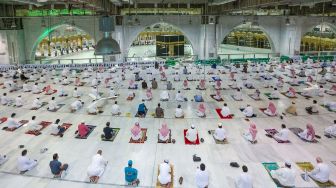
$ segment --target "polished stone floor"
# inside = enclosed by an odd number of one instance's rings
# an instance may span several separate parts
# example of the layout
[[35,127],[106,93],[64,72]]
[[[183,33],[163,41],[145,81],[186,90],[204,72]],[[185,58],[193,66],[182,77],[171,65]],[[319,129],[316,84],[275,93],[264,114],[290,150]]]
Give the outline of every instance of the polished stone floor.
[[[263,93],[272,91],[272,88],[263,88],[261,82],[253,79],[255,73],[248,74],[256,87],[260,87],[262,101],[255,101],[246,95],[255,91],[243,88],[243,101],[237,102],[229,96],[235,92],[228,87],[229,79],[229,69],[219,67],[228,73],[218,75],[223,81],[221,85],[228,89],[222,91],[225,101],[236,116],[230,120],[220,120],[214,108],[221,108],[223,104],[212,99],[209,95],[215,92],[212,86],[213,82],[207,82],[207,90],[201,91],[195,89],[198,82],[189,82],[191,89],[187,91],[181,90],[189,101],[181,103],[185,113],[185,119],[174,119],[174,110],[179,103],[174,100],[175,93],[182,87],[182,82],[172,82],[176,90],[170,91],[171,100],[167,102],[160,102],[165,111],[165,119],[158,119],[150,116],[159,101],[160,92],[165,88],[165,82],[159,81],[159,88],[153,91],[153,100],[146,102],[149,112],[146,118],[134,118],[137,107],[145,93],[142,89],[134,90],[136,97],[132,102],[126,100],[128,81],[135,76],[131,71],[127,69],[126,80],[121,83],[118,90],[120,96],[117,100],[121,108],[122,116],[111,116],[111,106],[115,100],[107,100],[104,106],[104,113],[97,115],[88,115],[85,108],[91,100],[88,95],[91,90],[90,83],[78,88],[83,94],[84,108],[77,112],[71,114],[69,109],[70,105],[75,99],[71,97],[74,85],[65,86],[65,90],[71,94],[67,97],[59,97],[55,94],[57,102],[67,104],[56,112],[48,112],[45,106],[36,111],[29,110],[33,99],[38,96],[44,101],[50,100],[51,96],[41,94],[23,93],[19,90],[9,94],[12,99],[21,94],[26,104],[20,108],[8,106],[1,106],[0,117],[9,117],[12,112],[17,113],[17,120],[28,119],[35,115],[38,121],[55,121],[58,117],[63,122],[74,124],[65,133],[63,138],[50,136],[50,126],[43,130],[41,135],[35,136],[24,134],[26,127],[22,127],[13,132],[0,130],[0,153],[9,156],[9,160],[0,167],[0,188],[41,187],[55,188],[64,187],[119,187],[125,185],[123,169],[126,165],[128,160],[133,159],[134,167],[139,170],[140,187],[155,187],[157,178],[157,166],[165,159],[169,159],[175,168],[174,181],[175,187],[191,188],[195,187],[195,172],[200,163],[193,162],[192,155],[196,154],[202,158],[202,162],[205,163],[210,174],[210,186],[215,188],[234,187],[234,180],[240,174],[241,169],[231,168],[229,162],[236,161],[241,165],[246,164],[253,179],[254,188],[270,188],[276,186],[261,163],[266,162],[277,162],[281,165],[286,161],[298,162],[303,161],[309,161],[315,164],[315,157],[320,156],[330,165],[331,171],[330,179],[336,183],[336,166],[330,162],[336,160],[336,140],[323,137],[323,130],[336,119],[335,113],[320,107],[318,115],[310,115],[305,112],[304,108],[312,103],[312,99],[308,100],[301,96],[295,99],[298,109],[298,116],[286,115],[283,120],[278,117],[268,117],[257,108],[267,107],[269,101]],[[317,144],[304,142],[290,132],[291,144],[279,144],[271,138],[266,137],[264,129],[269,128],[279,129],[281,124],[285,123],[288,127],[298,127],[305,128],[307,122],[312,122],[317,134],[321,136]],[[89,184],[86,171],[92,157],[98,149],[103,149],[103,155],[109,162],[105,172],[99,181],[97,185]],[[238,108],[247,104],[253,105],[258,117],[250,120],[257,124],[258,133],[257,137],[258,143],[252,144],[246,141],[241,135],[250,126]],[[16,161],[22,150],[18,145],[25,145],[29,157],[38,160],[38,166],[24,175],[19,175],[16,165]],[[52,154],[58,152],[61,162],[65,162],[70,165],[67,176],[60,180],[53,179],[48,165],[52,158]],[[138,120],[141,126],[148,129],[147,133],[148,139],[144,144],[129,144],[130,129]],[[199,145],[184,145],[183,129],[189,128],[191,124],[195,125],[204,142]],[[218,122],[222,122],[226,130],[229,143],[224,145],[216,144],[207,131],[216,128]],[[158,130],[163,122],[167,123],[172,132],[172,137],[177,140],[175,144],[157,144],[157,138]],[[88,124],[98,126],[86,140],[74,139],[77,125],[83,120]],[[105,142],[100,140],[100,136],[107,120],[111,122],[112,127],[116,127],[121,129],[114,142]],[[195,94],[202,94],[205,101],[207,118],[198,118],[195,112],[198,103],[190,101]],[[303,172],[295,165],[296,172],[296,187],[314,187],[318,186],[312,181],[304,182],[299,175]],[[277,108],[280,113],[290,104],[292,100],[282,95],[280,100],[274,101]],[[320,105],[326,101],[336,101],[335,96],[326,95],[322,97],[314,97]],[[205,78],[210,81],[212,75],[202,74],[198,75],[193,72],[194,77]],[[98,89],[107,96],[109,91],[101,84]],[[166,71],[169,80],[173,80],[173,76],[168,74],[176,71],[171,68]],[[185,177],[182,185],[177,184],[180,176]],[[235,75],[240,84],[242,72]],[[50,79],[47,83],[58,89],[59,85],[54,85]],[[300,91],[307,86],[302,85],[294,88]],[[48,151],[40,154],[40,149],[47,147]],[[152,71],[153,77],[160,78],[156,71]],[[286,91],[290,85],[285,84],[281,91]],[[147,75],[142,70],[141,75],[147,80]],[[116,73],[112,73],[113,77],[121,73],[121,69]],[[332,83],[327,83],[324,88],[330,88]],[[1,89],[1,93],[8,91],[8,89]],[[274,85],[276,78],[269,82]],[[206,66],[206,72],[211,68]],[[284,76],[285,81],[290,79]],[[1,83],[6,79],[1,78]],[[130,118],[126,113],[131,113]],[[91,78],[84,80],[89,82]],[[108,76],[107,70],[104,74]]]

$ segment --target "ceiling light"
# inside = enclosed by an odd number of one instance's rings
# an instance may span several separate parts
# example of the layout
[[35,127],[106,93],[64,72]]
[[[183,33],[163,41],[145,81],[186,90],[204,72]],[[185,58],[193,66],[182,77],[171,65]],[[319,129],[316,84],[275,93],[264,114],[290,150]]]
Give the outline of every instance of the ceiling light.
[[104,32],[104,37],[100,40],[97,43],[94,54],[97,55],[112,55],[119,54],[121,53],[120,48],[120,47],[117,41],[116,41],[112,38],[111,34],[114,30],[114,20],[112,17],[106,16],[104,16],[100,18],[99,23],[99,30],[103,32]]

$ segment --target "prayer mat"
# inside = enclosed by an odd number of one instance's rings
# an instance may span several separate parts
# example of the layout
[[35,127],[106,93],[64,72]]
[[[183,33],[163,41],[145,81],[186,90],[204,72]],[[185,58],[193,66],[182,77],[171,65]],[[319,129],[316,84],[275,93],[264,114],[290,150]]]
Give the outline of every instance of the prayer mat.
[[51,95],[56,93],[57,91],[58,90],[54,90],[50,93],[46,93],[45,95]]
[[48,104],[47,102],[42,102],[42,103],[41,107],[37,108],[30,108],[30,110],[37,110]]
[[326,80],[327,82],[332,83],[336,83],[336,81],[328,80]]
[[33,131],[29,130],[30,131],[25,132],[25,134],[29,134],[37,136],[41,134],[42,134],[41,131],[51,124],[53,123],[51,122],[43,121],[38,124],[42,126],[42,128],[41,129],[37,131]]
[[236,101],[243,101],[243,99],[239,100],[235,99],[233,94],[232,96],[231,94],[232,99]]
[[233,88],[232,85],[229,85],[230,88],[234,90],[237,90],[238,88],[239,87]]
[[147,128],[141,128],[142,136],[142,138],[139,138],[141,139],[136,141],[131,138],[130,139],[129,143],[144,143],[147,139],[147,135],[146,137],[147,132]]
[[[170,188],[174,188],[174,169],[173,165],[170,165],[171,173],[170,173],[171,175]],[[165,188],[168,186],[164,185],[161,185],[160,181],[159,181],[158,177],[160,173],[160,165],[158,165],[158,172],[157,179],[156,188]]]
[[56,112],[61,108],[66,105],[64,104],[58,104],[58,108],[53,110],[49,110],[48,108],[46,109],[50,112]]
[[75,137],[75,138],[80,139],[87,139],[88,137],[93,131],[93,130],[97,127],[92,125],[88,125],[86,126],[90,129],[87,134],[83,137],[81,137],[78,133]]
[[206,88],[204,89],[202,89],[197,86],[196,89],[197,90],[206,90]]
[[214,98],[215,95],[213,94],[211,94],[210,97],[215,100],[219,102],[225,101],[223,100],[225,99],[221,98],[219,100]]
[[277,114],[273,116],[270,115],[265,113],[265,111],[268,109],[266,108],[259,108],[260,111],[264,113],[263,114],[267,115],[269,117],[276,117],[277,115]]
[[328,138],[336,138],[336,136],[326,133],[324,133],[324,136]]
[[129,101],[132,101],[135,97],[136,96],[135,93],[133,97],[127,97],[128,102]]
[[297,94],[301,95],[301,96],[307,98],[305,99],[313,98],[310,96],[305,96],[301,94],[303,93],[301,92],[297,92]]
[[197,138],[195,142],[196,143],[191,142],[186,138],[186,134],[188,129],[184,129],[184,140],[186,145],[199,145],[200,143],[198,133],[197,134]]
[[112,128],[113,132],[112,138],[108,139],[106,139],[103,137],[101,137],[101,140],[104,141],[108,141],[113,142],[120,130],[120,128]]
[[124,115],[127,117],[131,117],[131,113],[129,112]]
[[325,108],[330,112],[336,112],[336,111],[334,111],[322,104],[323,105],[319,105]]
[[298,77],[308,77],[306,75],[296,74]]
[[[65,128],[64,133],[63,131],[63,135],[67,129],[68,130],[69,127],[73,125],[70,123],[63,123],[61,126]],[[51,135],[56,136],[60,135],[59,134],[55,134],[51,133]]]
[[137,113],[139,112],[136,113],[134,117],[145,118],[147,114],[147,111],[149,110],[145,111],[145,114],[141,116]]
[[159,134],[158,137],[158,143],[164,143],[162,144],[172,143],[171,134],[171,129],[169,129],[169,137],[167,141],[163,141],[159,139]]
[[20,122],[19,120],[20,126],[18,127],[10,128],[4,127],[3,130],[12,132],[21,127],[25,124],[29,122],[28,120],[21,120]]
[[306,142],[314,143],[318,143],[318,139],[317,141],[315,138],[311,141],[308,141],[301,138],[298,134],[301,132],[302,132],[304,131],[300,128],[296,127],[292,128],[290,128],[288,129],[292,132],[302,140]]
[[[307,171],[308,172],[312,171],[314,169],[314,165],[313,167],[312,163],[308,162],[296,162],[297,166],[303,171]],[[328,182],[324,183],[319,182],[315,180],[312,177],[311,179],[320,187],[334,187],[335,185],[335,183],[330,180]]]
[[275,129],[265,129],[265,132],[269,135],[271,135],[273,139],[277,141],[279,143],[292,143],[288,140],[289,141],[285,141],[279,140],[273,137],[274,135],[278,133],[279,132]]
[[221,109],[219,108],[217,108],[216,111],[218,115],[220,118],[221,119],[232,119],[234,116],[234,114],[230,114],[229,116],[224,117],[221,113]]
[[213,89],[218,90],[225,90],[227,89],[223,87],[219,88],[216,88],[215,85],[211,85],[213,86]]
[[218,77],[211,77],[214,82],[217,81],[223,81]]
[[296,96],[291,97],[286,95],[287,92],[281,92],[282,95],[286,96],[286,97],[291,99],[296,98],[298,97]]
[[332,96],[336,96],[336,94],[327,93],[325,90],[325,93]]
[[266,162],[262,163],[262,164],[267,171],[270,176],[275,184],[276,184],[277,187],[283,187],[278,180],[273,178],[270,173],[271,170],[276,170],[280,168],[277,163],[273,162],[269,162],[267,163]]
[[251,86],[253,87],[249,87],[245,86],[245,88],[250,89],[255,89],[255,87]]
[[7,121],[8,118],[7,117],[3,117],[1,118],[0,119],[0,124],[1,124]]
[[183,88],[183,90],[191,90],[189,87],[187,88]]
[[[135,84],[135,88],[132,88],[128,87],[128,89],[135,90],[139,89],[138,88],[138,86],[139,85]],[[139,81],[140,81],[140,80],[139,79]]]
[[39,94],[40,94],[44,91],[41,91],[37,93],[32,93],[36,95]]
[[269,97],[271,96],[271,93],[264,93],[265,96],[267,96],[269,100],[279,100],[281,98],[273,98]]
[[215,130],[209,130],[212,136],[212,137],[214,140],[216,144],[228,144],[229,143],[227,138],[224,139],[224,141],[220,141],[214,138],[216,137],[213,136],[215,132]]
[[290,78],[294,78],[294,76],[286,74],[283,75],[286,76]]
[[253,94],[248,94],[249,97],[257,101],[261,101],[262,100],[259,96],[259,99],[255,99],[253,96],[255,95]]

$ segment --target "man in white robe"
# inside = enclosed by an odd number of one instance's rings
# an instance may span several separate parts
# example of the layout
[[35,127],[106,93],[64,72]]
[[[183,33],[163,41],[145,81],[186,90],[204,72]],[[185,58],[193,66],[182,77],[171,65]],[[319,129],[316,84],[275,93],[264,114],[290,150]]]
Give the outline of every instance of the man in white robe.
[[178,118],[184,118],[184,113],[182,108],[181,105],[177,105],[179,106],[175,109],[175,117]]
[[71,104],[71,109],[72,111],[76,111],[82,108],[83,104],[81,100],[79,99],[75,101]]
[[159,172],[158,179],[160,184],[163,185],[167,185],[164,187],[170,187],[171,181],[171,165],[170,165],[168,160],[164,160],[164,162],[159,165]]
[[55,97],[51,97],[53,98],[48,102],[48,110],[53,111],[58,109],[59,107],[56,102],[55,99]]
[[98,150],[97,154],[92,157],[92,161],[87,170],[87,173],[90,179],[90,182],[97,183],[99,179],[103,174],[106,167],[108,163],[108,161],[104,159],[104,158],[102,155],[102,150]]
[[289,133],[289,130],[287,129],[285,124],[280,125],[282,126],[282,128],[278,133],[273,136],[276,140],[285,141],[283,142],[289,141],[288,137]]
[[221,114],[225,117],[230,116],[228,115],[232,115],[231,114],[229,107],[228,108],[226,103],[224,103],[224,105],[221,110]]
[[18,157],[17,163],[17,167],[20,172],[23,173],[27,171],[31,170],[36,166],[38,165],[37,160],[33,160],[29,159],[26,155],[27,154],[27,150],[23,150],[21,155],[22,156]]
[[99,110],[98,111],[97,103],[94,99],[91,104],[87,107],[88,113],[93,114],[97,114]]
[[23,103],[21,95],[20,95],[16,97],[15,100],[15,105],[16,107],[20,107],[23,106]]
[[235,187],[238,188],[251,188],[253,187],[252,178],[248,173],[248,169],[247,166],[243,165],[242,167],[243,173],[242,173],[236,178],[235,183]]
[[252,106],[248,105],[247,106],[243,111],[243,114],[247,117],[252,117],[254,115]]
[[27,129],[30,131],[39,131],[42,127],[42,125],[39,125],[37,121],[35,121],[36,117],[37,116],[32,116],[32,120],[30,120],[27,124]]
[[14,117],[17,115],[14,113],[12,113],[10,118],[8,118],[7,123],[7,128],[12,129],[20,127],[21,125]]
[[209,175],[208,171],[205,170],[205,165],[202,163],[201,163],[199,168],[197,169],[195,177],[196,184],[197,188],[203,188],[208,187],[209,183]]
[[295,185],[295,170],[291,168],[291,163],[289,162],[285,162],[285,167],[282,167],[276,170],[271,170],[270,173],[272,177],[273,178],[278,180],[281,185],[288,187],[294,187]]
[[112,105],[111,110],[112,115],[120,115],[121,114],[120,107],[117,103],[117,101],[114,101],[116,102]]
[[42,102],[38,99],[40,98],[35,98],[37,99],[34,99],[32,104],[32,108],[37,109],[41,107],[42,106]]
[[310,177],[319,182],[324,183],[328,182],[329,181],[330,171],[330,167],[325,163],[323,163],[322,159],[319,157],[317,157],[316,160],[317,164],[312,171],[308,173]]
[[326,128],[325,127],[325,131],[324,131],[326,135],[328,135],[336,137],[336,120],[334,120],[334,124],[329,126]]
[[191,142],[195,143],[197,139],[197,130],[195,128],[195,124],[194,126],[192,123],[191,128],[188,129],[186,133],[186,137],[188,141],[189,140]]
[[169,95],[168,91],[165,90],[161,92],[160,96],[160,100],[163,101],[168,101],[169,99]]
[[222,127],[222,123],[218,123],[218,129],[217,127],[213,135],[214,138],[219,141],[224,141],[226,138],[226,132],[224,128]]
[[180,91],[178,91],[175,96],[175,100],[179,102],[184,102],[185,100],[184,101],[184,96],[182,95]]

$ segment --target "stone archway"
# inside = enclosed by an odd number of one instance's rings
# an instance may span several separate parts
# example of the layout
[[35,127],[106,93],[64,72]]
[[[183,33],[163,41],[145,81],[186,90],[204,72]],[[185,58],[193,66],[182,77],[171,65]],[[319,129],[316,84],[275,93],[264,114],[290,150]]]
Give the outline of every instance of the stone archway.
[[164,21],[166,22],[156,22],[140,26],[141,27],[134,28],[133,32],[129,36],[131,37],[127,40],[126,44],[127,50],[123,53],[127,55],[129,54],[129,49],[134,41],[138,37],[141,32],[145,31],[146,28],[151,27],[158,24],[167,24],[172,27],[175,28],[183,34],[181,35],[184,35],[186,40],[190,43],[192,49],[192,53],[195,54],[195,50],[194,45],[195,47],[195,42],[190,38],[192,38],[183,28],[179,27],[174,24],[173,24],[168,21]]
[[[41,41],[46,37],[52,32],[62,27],[65,27],[70,26],[75,28],[79,30],[84,32],[85,33],[89,33],[80,27],[76,26],[72,26],[68,24],[57,24],[55,25],[54,25],[45,29],[38,37],[35,41],[32,48],[30,55],[30,59],[33,63],[35,59],[35,56],[36,50]],[[93,39],[94,41],[94,38]]]

